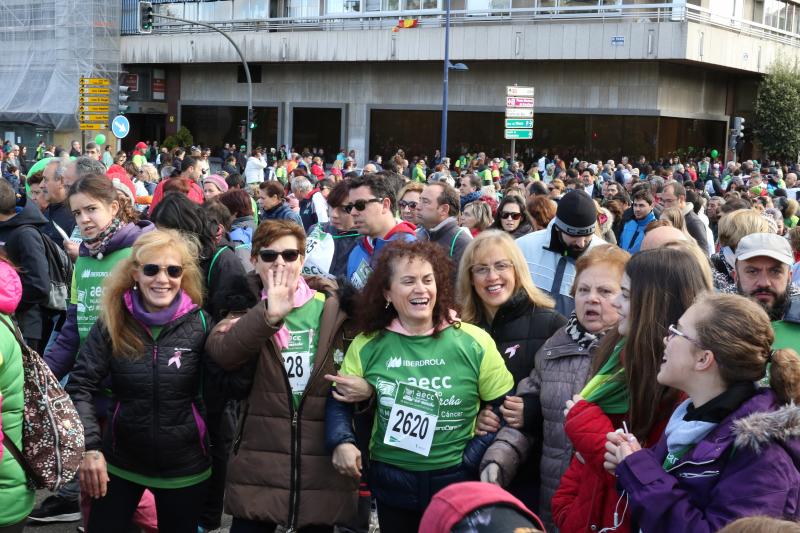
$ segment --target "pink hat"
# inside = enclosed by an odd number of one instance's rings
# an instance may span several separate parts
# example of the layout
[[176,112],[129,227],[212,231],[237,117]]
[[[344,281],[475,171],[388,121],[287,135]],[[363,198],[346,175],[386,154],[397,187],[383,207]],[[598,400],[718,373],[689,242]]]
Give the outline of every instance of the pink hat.
[[0,313],[7,314],[13,314],[21,300],[22,292],[22,287],[20,279],[16,271],[10,264],[5,261],[0,260]]
[[224,193],[224,192],[228,191],[228,185],[223,177],[217,174],[213,174],[208,176],[202,180],[203,185],[210,183],[217,187],[220,191]]
[[449,533],[453,527],[467,515],[478,509],[489,506],[504,506],[512,509],[536,524],[544,532],[544,527],[539,518],[526,507],[522,502],[500,487],[494,484],[478,482],[462,482],[450,485],[440,491],[433,497],[420,522],[419,533]]

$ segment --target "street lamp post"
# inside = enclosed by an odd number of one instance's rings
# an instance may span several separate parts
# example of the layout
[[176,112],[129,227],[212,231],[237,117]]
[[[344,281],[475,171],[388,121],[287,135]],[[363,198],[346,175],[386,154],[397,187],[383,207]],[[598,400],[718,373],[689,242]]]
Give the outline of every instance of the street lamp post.
[[445,0],[446,4],[445,25],[444,65],[443,70],[443,96],[441,126],[441,139],[440,156],[443,162],[447,154],[447,138],[448,116],[448,93],[449,71],[451,67],[449,59],[449,38],[450,24],[451,4],[450,0]]
[[465,64],[461,63],[452,64],[449,59],[449,43],[450,21],[451,7],[450,0],[445,0],[446,4],[445,21],[445,36],[444,55],[443,78],[443,94],[442,107],[441,130],[441,140],[440,155],[442,160],[446,159],[447,149],[448,106],[448,94],[449,70],[464,71],[470,70]]
[[242,62],[247,82],[248,90],[247,121],[246,119],[247,128],[246,133],[247,154],[252,153],[252,130],[250,121],[253,116],[252,89],[252,82],[249,67],[244,55],[239,47],[227,33],[209,24],[203,23],[169,15],[165,15],[153,12],[152,15],[154,17],[177,21],[189,24],[194,24],[208,28],[219,33],[229,41],[238,54]]

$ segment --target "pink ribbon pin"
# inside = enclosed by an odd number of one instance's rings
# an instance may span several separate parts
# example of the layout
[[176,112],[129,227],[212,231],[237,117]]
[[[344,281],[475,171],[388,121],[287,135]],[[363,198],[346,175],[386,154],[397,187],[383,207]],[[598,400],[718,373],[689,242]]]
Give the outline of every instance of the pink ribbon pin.
[[173,357],[170,358],[168,362],[168,366],[172,366],[174,362],[176,368],[180,369],[181,364],[181,352],[176,350]]

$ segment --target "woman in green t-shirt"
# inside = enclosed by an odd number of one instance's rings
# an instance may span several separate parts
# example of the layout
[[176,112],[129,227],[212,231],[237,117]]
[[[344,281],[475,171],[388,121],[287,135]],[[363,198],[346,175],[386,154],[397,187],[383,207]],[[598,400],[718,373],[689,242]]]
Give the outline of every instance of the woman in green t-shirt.
[[437,491],[452,483],[477,478],[477,463],[483,450],[476,451],[478,441],[472,442],[476,416],[482,404],[501,403],[515,384],[490,336],[480,328],[456,319],[450,278],[451,266],[442,248],[427,242],[396,242],[384,248],[377,265],[364,290],[359,325],[361,332],[351,344],[345,356],[339,376],[335,377],[336,387],[326,421],[326,435],[329,447],[334,450],[333,463],[339,472],[357,478],[361,476],[361,454],[356,446],[346,402],[360,401],[374,395],[376,410],[370,445],[370,487],[378,502],[378,516],[382,533],[417,531],[424,509]]

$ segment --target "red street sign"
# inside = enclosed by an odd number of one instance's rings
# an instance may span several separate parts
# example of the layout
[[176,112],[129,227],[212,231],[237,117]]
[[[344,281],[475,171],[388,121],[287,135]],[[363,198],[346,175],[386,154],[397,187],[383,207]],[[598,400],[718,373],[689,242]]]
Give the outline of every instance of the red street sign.
[[519,108],[534,108],[534,98],[522,97],[506,97],[506,107]]
[[126,74],[125,81],[124,85],[128,86],[130,92],[138,92],[138,88],[139,74]]

